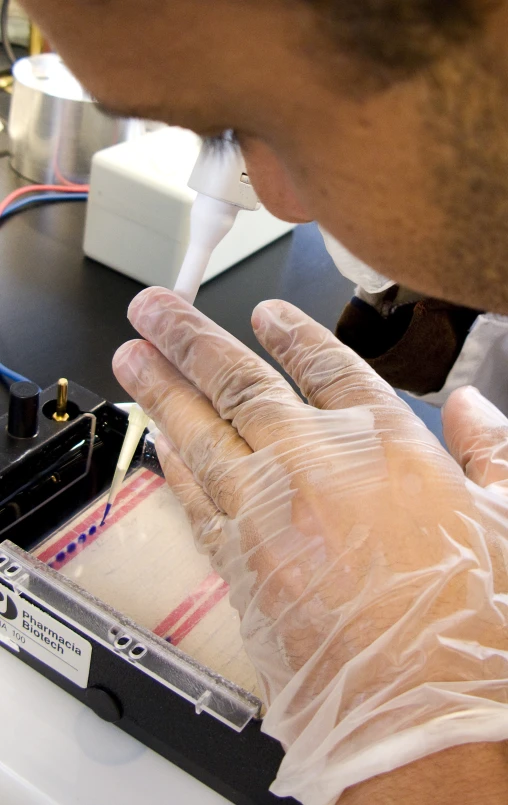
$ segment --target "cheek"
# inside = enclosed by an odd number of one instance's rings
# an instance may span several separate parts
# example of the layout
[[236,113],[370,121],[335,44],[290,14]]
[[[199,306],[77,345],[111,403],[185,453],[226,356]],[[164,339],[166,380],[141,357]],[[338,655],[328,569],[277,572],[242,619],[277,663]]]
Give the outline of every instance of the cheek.
[[432,294],[429,278],[436,263],[436,251],[443,234],[443,216],[436,198],[435,174],[438,157],[434,152],[421,107],[424,102],[419,84],[411,82],[409,86],[399,85],[384,93],[377,93],[359,102],[336,94],[328,101],[326,116],[314,119],[312,130],[299,126],[290,140],[283,140],[284,156],[297,190],[306,201],[313,217],[359,259],[380,273],[411,288]]
[[255,189],[264,206],[274,215],[280,219],[296,223],[304,223],[312,220],[312,216],[304,207],[297,194],[290,176],[282,163],[268,145],[259,140],[247,137],[240,137],[241,146],[246,162],[249,175]]

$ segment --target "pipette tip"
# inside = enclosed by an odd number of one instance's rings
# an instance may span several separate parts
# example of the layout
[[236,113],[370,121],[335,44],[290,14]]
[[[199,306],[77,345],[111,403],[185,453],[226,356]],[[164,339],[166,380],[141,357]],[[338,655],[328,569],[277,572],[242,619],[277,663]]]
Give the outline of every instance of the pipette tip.
[[102,520],[99,527],[103,527],[110,512],[113,504],[108,502],[106,506],[104,514]]

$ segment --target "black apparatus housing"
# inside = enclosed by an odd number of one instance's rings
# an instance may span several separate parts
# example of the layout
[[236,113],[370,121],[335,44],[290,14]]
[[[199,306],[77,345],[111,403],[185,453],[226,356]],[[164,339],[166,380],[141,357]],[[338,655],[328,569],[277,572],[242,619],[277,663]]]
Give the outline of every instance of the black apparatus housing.
[[[72,381],[69,385],[69,422],[56,422],[51,418],[56,406],[57,385],[41,392],[38,435],[30,439],[15,439],[7,432],[7,416],[0,418],[0,592],[26,600],[89,641],[92,649],[87,687],[82,689],[20,647],[15,655],[96,712],[238,805],[271,805],[296,801],[274,797],[268,790],[283,757],[281,745],[261,732],[261,702],[98,600],[28,552],[109,488],[127,425],[127,414]],[[0,639],[1,647],[14,654],[10,645]]]

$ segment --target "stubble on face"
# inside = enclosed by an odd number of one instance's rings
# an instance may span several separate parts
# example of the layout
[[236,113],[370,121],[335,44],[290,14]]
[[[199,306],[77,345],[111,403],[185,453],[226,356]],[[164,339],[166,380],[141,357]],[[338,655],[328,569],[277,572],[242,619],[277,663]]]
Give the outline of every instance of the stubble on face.
[[438,295],[478,308],[504,313],[508,312],[508,97],[502,77],[479,53],[477,58],[463,58],[447,70],[444,76],[434,75],[429,78],[426,102],[422,113],[425,117],[427,135],[423,157],[432,166],[433,182],[433,202],[443,213],[443,227],[437,240],[439,252],[433,265],[429,265],[429,281],[435,284]]

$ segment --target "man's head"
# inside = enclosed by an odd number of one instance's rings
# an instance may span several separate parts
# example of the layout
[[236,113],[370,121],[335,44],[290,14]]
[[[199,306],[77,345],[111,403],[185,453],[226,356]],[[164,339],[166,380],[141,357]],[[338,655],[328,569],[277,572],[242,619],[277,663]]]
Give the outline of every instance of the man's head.
[[508,0],[212,0],[22,0],[28,11],[37,19],[68,65],[104,105],[115,111],[158,119],[211,135],[230,127],[237,130],[254,184],[267,206],[282,217],[316,218],[351,251],[380,272],[419,291],[469,305],[508,313]]

